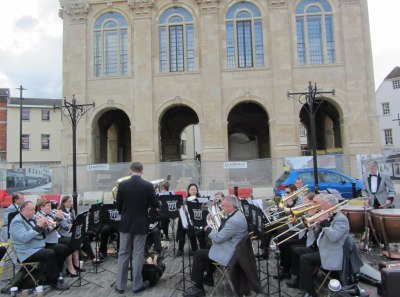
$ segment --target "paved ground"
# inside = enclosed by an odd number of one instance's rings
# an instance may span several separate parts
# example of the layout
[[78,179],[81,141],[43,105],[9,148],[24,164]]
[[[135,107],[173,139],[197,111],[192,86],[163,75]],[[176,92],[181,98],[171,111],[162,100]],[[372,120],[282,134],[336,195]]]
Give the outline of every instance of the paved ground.
[[[73,285],[69,290],[61,293],[57,291],[45,290],[45,296],[94,296],[98,297],[107,296],[133,296],[131,284],[129,280],[125,295],[120,295],[116,294],[112,285],[115,279],[115,274],[117,267],[117,259],[115,255],[109,255],[106,261],[98,266],[96,274],[95,267],[87,262],[85,264],[87,271],[82,274],[81,286],[79,286],[79,280],[76,278],[65,277],[65,282]],[[182,296],[183,282],[177,287],[177,283],[183,279],[183,275],[180,271],[182,267],[182,257],[172,257],[173,247],[171,242],[171,246],[166,251],[166,256],[165,260],[166,270],[156,286],[144,292],[137,294],[139,296]],[[261,276],[263,288],[263,293],[256,295],[259,296],[280,296],[277,289],[279,283],[271,277],[268,279],[265,274],[267,261],[262,259],[259,264],[261,268]],[[281,296],[291,296],[296,297],[302,295],[300,290],[288,288],[283,280],[281,283]],[[223,284],[213,296],[232,296],[231,290],[227,284]],[[10,265],[6,265],[5,270],[1,277],[0,285],[3,287],[8,283],[6,279],[11,277],[12,273]],[[370,296],[378,296],[376,292],[376,288],[370,285],[360,282],[360,287],[370,292]],[[269,270],[272,275],[276,275],[276,261],[273,253],[269,262]],[[379,257],[379,250],[374,250],[368,260],[372,259],[376,265]],[[189,278],[189,274],[185,274],[185,284],[186,288],[190,286]],[[213,288],[205,286],[208,295],[212,292]],[[188,258],[186,255],[184,263],[188,264]],[[270,286],[270,294],[268,294],[268,283]],[[33,296],[32,292],[29,296]],[[254,292],[251,296],[255,296]],[[21,291],[18,295],[21,296]]]

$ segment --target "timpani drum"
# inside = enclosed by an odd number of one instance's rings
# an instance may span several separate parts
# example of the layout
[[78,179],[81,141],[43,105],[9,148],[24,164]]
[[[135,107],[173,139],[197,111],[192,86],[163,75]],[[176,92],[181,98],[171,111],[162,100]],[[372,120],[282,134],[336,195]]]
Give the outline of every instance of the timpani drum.
[[383,238],[385,245],[385,247],[388,251],[389,257],[394,258],[391,254],[393,254],[389,249],[389,243],[396,243],[400,242],[400,209],[375,209],[370,212],[371,216],[372,223],[376,233],[378,234],[380,238]]
[[[365,230],[365,222],[368,222],[368,214],[372,209],[372,207],[368,207],[364,210],[364,206],[357,206],[349,205],[342,209],[341,210],[341,211],[348,219],[350,227],[350,233],[357,234],[363,233]],[[366,213],[367,217],[366,219],[365,215]]]

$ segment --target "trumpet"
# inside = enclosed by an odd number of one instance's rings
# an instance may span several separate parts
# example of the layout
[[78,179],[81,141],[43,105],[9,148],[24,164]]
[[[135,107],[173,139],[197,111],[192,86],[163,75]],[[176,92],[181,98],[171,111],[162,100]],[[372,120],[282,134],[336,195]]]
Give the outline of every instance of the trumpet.
[[[71,215],[66,213],[62,211],[61,210],[62,214],[62,218],[60,219],[71,220]],[[54,209],[51,210],[51,214],[54,218],[59,210],[55,209]]]
[[57,223],[53,220],[40,213],[37,213],[33,215],[33,219],[37,221],[38,220],[41,218],[43,218],[45,219],[45,223],[43,227],[48,229],[49,232],[55,230],[57,226]]

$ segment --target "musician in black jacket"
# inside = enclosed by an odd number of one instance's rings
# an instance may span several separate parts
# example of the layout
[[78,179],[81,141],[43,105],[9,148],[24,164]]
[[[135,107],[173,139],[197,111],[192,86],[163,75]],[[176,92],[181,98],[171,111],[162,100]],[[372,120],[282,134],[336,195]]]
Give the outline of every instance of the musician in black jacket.
[[121,215],[120,232],[120,248],[118,258],[118,268],[115,286],[117,293],[123,294],[127,283],[128,266],[130,254],[132,254],[133,291],[133,293],[141,292],[149,287],[149,281],[143,281],[142,271],[144,260],[144,251],[149,224],[148,215],[148,211],[149,207],[153,207],[158,208],[159,206],[153,186],[150,182],[146,181],[141,177],[143,173],[143,165],[139,162],[133,162],[130,166],[131,174],[130,178],[119,183],[116,200],[118,210]]

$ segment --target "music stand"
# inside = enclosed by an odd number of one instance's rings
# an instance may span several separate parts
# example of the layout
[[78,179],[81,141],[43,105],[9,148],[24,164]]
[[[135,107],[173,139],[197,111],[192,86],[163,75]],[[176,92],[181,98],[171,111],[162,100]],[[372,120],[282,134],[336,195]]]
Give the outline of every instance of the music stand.
[[[90,231],[95,233],[95,256],[97,260],[98,258],[99,238],[101,229],[103,224],[101,219],[101,215],[102,203],[95,203],[97,204],[92,204],[91,207],[88,212],[88,226],[87,231]],[[98,265],[95,265],[95,272],[97,275],[98,271]]]
[[[70,232],[71,233],[72,233],[71,237],[71,241],[70,243],[71,247],[77,250],[80,250],[82,244],[85,239],[86,233],[86,223],[88,214],[88,210],[83,212],[77,215],[71,227]],[[75,282],[79,281],[79,287],[82,286],[82,280],[83,278],[79,269],[78,272],[78,279],[71,284],[72,287]],[[90,281],[86,279],[85,280],[87,283],[83,285],[86,285],[90,283],[100,287],[102,287],[102,286]],[[81,260],[79,255],[79,262]]]
[[172,226],[173,248],[173,255],[175,254],[176,250],[175,226],[175,221],[179,216],[179,209],[183,204],[183,199],[182,195],[159,195],[159,199],[161,203],[160,215],[165,218],[169,218],[172,222]]

